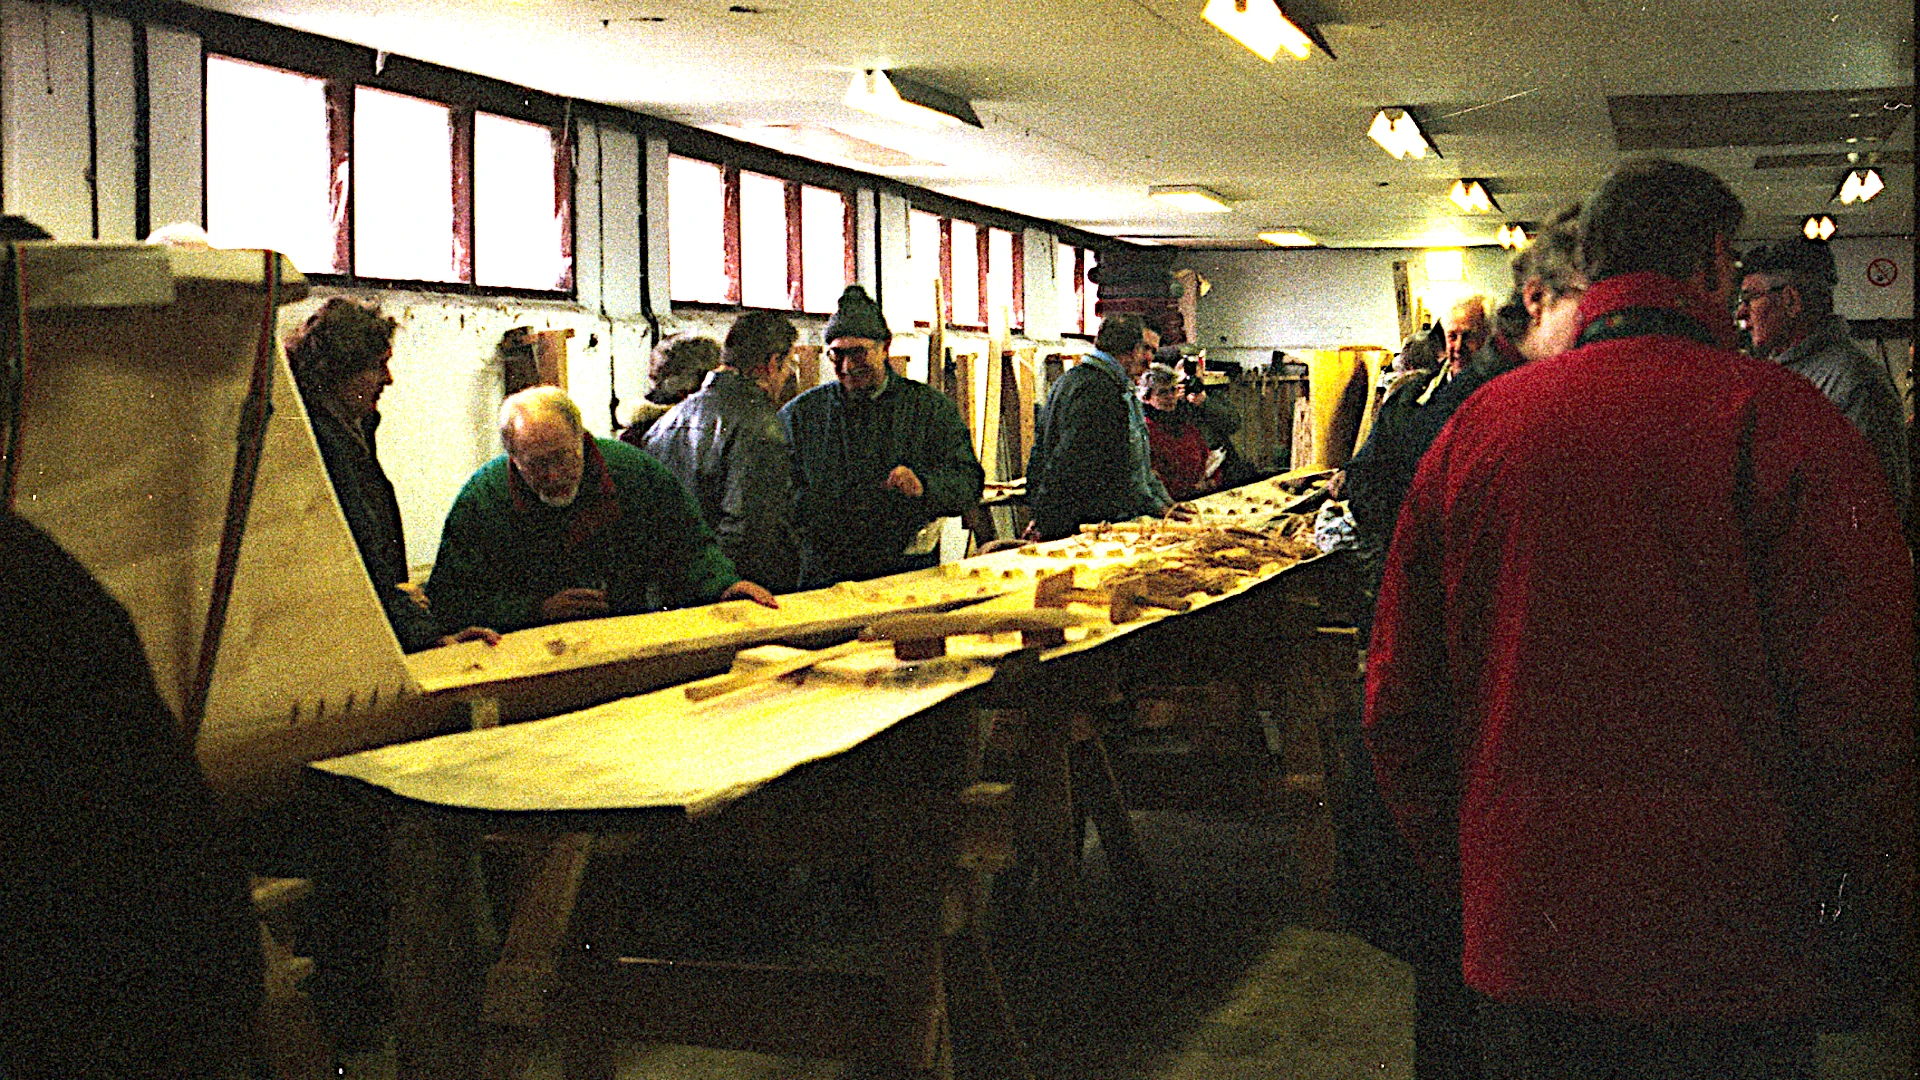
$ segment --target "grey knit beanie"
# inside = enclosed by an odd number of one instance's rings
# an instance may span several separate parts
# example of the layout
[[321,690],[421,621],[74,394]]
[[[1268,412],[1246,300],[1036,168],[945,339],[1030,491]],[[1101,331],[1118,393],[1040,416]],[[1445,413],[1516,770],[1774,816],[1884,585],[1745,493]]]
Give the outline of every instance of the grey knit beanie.
[[849,285],[840,297],[837,309],[824,328],[823,340],[829,342],[842,337],[863,338],[888,343],[892,336],[878,307],[861,285]]

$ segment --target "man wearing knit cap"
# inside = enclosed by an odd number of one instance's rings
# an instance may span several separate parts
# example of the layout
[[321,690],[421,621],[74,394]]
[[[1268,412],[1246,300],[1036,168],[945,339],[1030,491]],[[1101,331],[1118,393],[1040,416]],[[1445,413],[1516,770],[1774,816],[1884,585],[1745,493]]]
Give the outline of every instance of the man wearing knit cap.
[[953,402],[930,388],[890,372],[887,361],[891,335],[878,307],[861,286],[848,286],[823,333],[838,381],[811,389],[786,405],[779,413],[793,451],[794,521],[801,538],[800,588],[810,590],[849,580],[864,580],[934,565],[938,552],[919,535],[935,519],[959,514],[977,503],[985,479],[965,424]]
[[1903,516],[1909,500],[1910,472],[1904,429],[1904,411],[1888,370],[1850,341],[1847,323],[1834,312],[1835,263],[1827,243],[1795,238],[1749,250],[1742,262],[1743,277],[1736,311],[1751,335],[1753,356],[1773,361],[1811,381],[1866,436],[1892,486]]

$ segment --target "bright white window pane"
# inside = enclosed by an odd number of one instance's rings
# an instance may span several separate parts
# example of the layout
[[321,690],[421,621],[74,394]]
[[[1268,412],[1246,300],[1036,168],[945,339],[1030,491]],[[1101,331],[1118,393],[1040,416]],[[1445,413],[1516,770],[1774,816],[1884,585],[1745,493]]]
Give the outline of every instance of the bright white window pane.
[[707,162],[670,155],[668,165],[669,266],[671,299],[681,301],[725,303],[728,299],[728,282],[725,266],[724,209],[724,182],[721,167]]
[[951,225],[951,289],[952,293],[951,320],[955,325],[980,325],[980,271],[978,255],[977,226],[969,222],[954,220]]
[[1081,310],[1081,301],[1076,289],[1075,248],[1070,245],[1057,243],[1055,255],[1055,279],[1061,333],[1077,332],[1080,326]]
[[551,131],[545,126],[476,112],[474,135],[474,267],[476,284],[553,290],[561,287],[566,269],[562,251],[562,224],[556,211],[555,184],[555,155]]
[[744,306],[780,309],[792,307],[788,281],[788,258],[785,183],[777,178],[743,171],[740,176],[740,196],[741,302]]
[[911,308],[916,322],[925,322],[930,325],[938,319],[934,305],[934,285],[940,278],[940,236],[939,219],[934,215],[919,211],[909,211],[909,280],[912,299]]
[[453,253],[452,141],[448,107],[420,99],[362,87],[355,89],[353,159],[355,175],[354,212],[354,270],[355,276],[428,281],[457,281]]
[[1013,238],[1011,233],[997,229],[989,229],[988,299],[990,316],[997,317],[997,312],[1004,308],[1008,327],[1016,325],[1014,307]]
[[209,238],[216,247],[264,247],[285,253],[303,273],[338,273],[329,188],[329,134],[324,80],[295,73],[211,55],[206,64],[206,209]]
[[802,186],[802,251],[804,298],[803,311],[829,313],[835,310],[839,296],[848,283],[846,271],[845,198],[841,192],[809,186]]
[[1088,276],[1096,264],[1097,254],[1090,249],[1082,249],[1082,282],[1083,312],[1082,317],[1084,333],[1091,335],[1097,334],[1102,321],[1101,317],[1096,313],[1097,287]]

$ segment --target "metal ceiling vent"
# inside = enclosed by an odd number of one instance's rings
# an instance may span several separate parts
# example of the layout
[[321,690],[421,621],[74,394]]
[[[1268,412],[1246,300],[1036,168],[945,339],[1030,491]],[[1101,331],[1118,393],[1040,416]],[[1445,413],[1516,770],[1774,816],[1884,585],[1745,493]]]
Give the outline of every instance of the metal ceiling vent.
[[1891,87],[1876,89],[1681,95],[1612,96],[1607,99],[1617,147],[1621,152],[1739,146],[1772,146],[1847,143],[1869,148],[1884,142],[1912,109],[1913,87]]

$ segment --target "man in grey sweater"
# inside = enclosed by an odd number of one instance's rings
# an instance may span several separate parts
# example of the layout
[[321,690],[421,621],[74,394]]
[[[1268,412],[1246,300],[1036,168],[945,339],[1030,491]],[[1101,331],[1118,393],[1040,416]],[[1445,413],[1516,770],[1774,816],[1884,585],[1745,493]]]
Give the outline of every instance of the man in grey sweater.
[[1755,357],[1769,359],[1809,379],[1865,435],[1892,486],[1903,519],[1907,516],[1911,485],[1902,405],[1888,370],[1851,342],[1846,321],[1835,314],[1833,293],[1837,278],[1832,252],[1826,243],[1796,239],[1761,246],[1747,253],[1742,262],[1743,277],[1736,312],[1750,332]]

